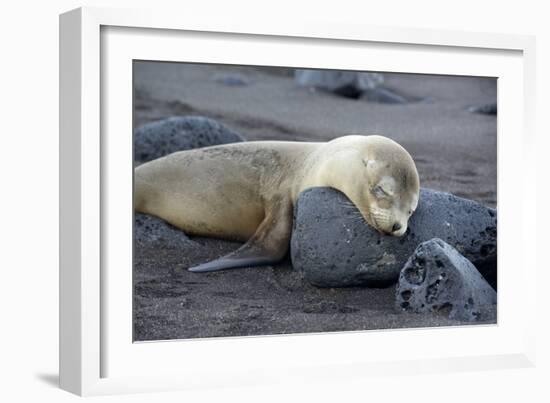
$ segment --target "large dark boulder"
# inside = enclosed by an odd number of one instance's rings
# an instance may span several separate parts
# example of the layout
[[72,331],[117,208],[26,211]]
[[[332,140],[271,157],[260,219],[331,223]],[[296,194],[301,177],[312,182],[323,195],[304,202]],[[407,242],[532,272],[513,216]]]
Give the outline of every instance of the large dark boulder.
[[381,234],[366,223],[355,208],[349,208],[349,200],[340,192],[330,188],[313,188],[305,191],[300,195],[294,211],[294,226],[291,241],[291,257],[294,268],[301,271],[309,282],[320,287],[364,286],[385,286],[396,282],[403,266],[419,244],[436,237],[450,244],[471,261],[492,286],[496,288],[497,246],[497,212],[474,201],[457,197],[451,194],[427,189],[421,189],[418,207],[409,222],[407,233],[399,238]]
[[139,127],[134,132],[134,161],[146,162],[177,151],[187,150],[209,146],[246,141],[242,136],[232,131],[213,119],[197,116],[188,116],[184,117],[173,117],[149,123]]
[[146,214],[134,213],[134,241],[136,247],[154,247],[162,249],[178,249],[184,247],[188,247],[195,242],[190,240],[183,231],[182,231],[159,218]]
[[406,263],[400,274],[396,292],[396,305],[397,309],[419,313],[432,312],[444,312],[451,319],[470,321],[496,319],[496,310],[489,310],[491,318],[483,317],[486,313],[485,309],[496,304],[497,300],[496,292],[486,281],[472,264],[454,248],[439,239],[435,238],[420,244]]

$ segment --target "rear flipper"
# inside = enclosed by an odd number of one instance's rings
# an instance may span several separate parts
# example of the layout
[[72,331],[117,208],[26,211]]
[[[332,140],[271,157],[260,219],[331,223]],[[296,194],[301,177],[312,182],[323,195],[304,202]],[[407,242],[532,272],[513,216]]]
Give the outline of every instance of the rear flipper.
[[220,258],[188,269],[193,272],[207,272],[228,269],[264,265],[278,262],[286,255],[289,245],[292,226],[292,203],[288,200],[275,200],[271,202],[264,219],[254,234],[245,244],[235,251],[228,254]]
[[282,256],[273,255],[259,248],[253,248],[249,243],[245,243],[241,248],[218,259],[189,268],[188,270],[194,272],[204,272],[217,271],[227,269],[264,265],[280,261],[284,255]]

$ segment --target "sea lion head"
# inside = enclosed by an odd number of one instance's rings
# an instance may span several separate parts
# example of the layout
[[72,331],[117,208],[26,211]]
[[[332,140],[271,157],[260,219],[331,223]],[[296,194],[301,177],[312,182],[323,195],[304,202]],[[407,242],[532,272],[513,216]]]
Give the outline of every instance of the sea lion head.
[[337,154],[339,169],[333,170],[340,173],[340,184],[337,188],[343,192],[352,202],[370,226],[383,233],[395,236],[402,236],[407,231],[409,219],[417,207],[419,196],[419,176],[412,157],[404,148],[394,141],[382,136],[345,136],[348,138],[341,142],[346,146],[340,150],[345,151]]

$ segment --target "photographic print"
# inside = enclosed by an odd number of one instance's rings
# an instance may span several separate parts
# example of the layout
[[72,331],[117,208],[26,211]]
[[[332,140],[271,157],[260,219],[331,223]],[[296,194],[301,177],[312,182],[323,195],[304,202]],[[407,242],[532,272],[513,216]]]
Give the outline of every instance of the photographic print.
[[141,341],[489,324],[496,323],[497,295],[497,78],[256,66],[133,61],[134,193],[133,307],[134,341]]

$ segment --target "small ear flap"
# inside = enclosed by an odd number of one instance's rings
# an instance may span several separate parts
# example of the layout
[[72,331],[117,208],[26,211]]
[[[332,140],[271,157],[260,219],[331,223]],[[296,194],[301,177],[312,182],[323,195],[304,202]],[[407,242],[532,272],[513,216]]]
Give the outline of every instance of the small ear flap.
[[362,160],[363,164],[367,169],[372,168],[376,165],[376,161],[374,160],[370,160],[366,158],[363,158]]

